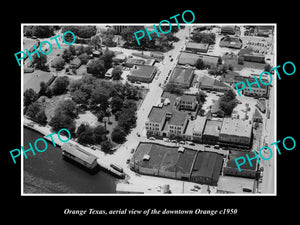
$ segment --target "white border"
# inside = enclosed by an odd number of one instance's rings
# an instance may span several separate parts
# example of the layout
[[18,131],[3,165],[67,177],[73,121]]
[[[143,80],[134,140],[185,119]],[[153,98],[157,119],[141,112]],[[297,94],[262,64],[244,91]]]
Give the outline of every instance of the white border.
[[[97,193],[93,194],[89,193],[79,194],[70,193],[70,194],[57,193],[53,194],[29,193],[24,193],[24,178],[23,180],[24,157],[21,157],[21,196],[250,196],[248,197],[257,196],[277,196],[277,152],[273,151],[276,152],[274,159],[274,171],[275,169],[274,178],[274,193],[270,193],[240,194],[174,194],[150,194],[152,193],[144,194],[123,194],[117,193],[113,194],[109,193]],[[21,23],[21,47],[21,51],[23,51],[23,27],[27,25],[41,25],[50,26],[55,25],[59,26],[70,25],[91,25],[98,26],[96,25],[104,26],[109,25],[107,26],[126,25],[132,26],[141,25],[147,25],[145,26],[154,25],[151,23]],[[277,65],[277,23],[200,23],[184,24],[180,23],[180,25],[189,26],[200,25],[214,25],[218,26],[231,25],[241,25],[239,26],[248,25],[257,25],[259,26],[270,25],[274,26],[274,33],[273,37],[274,39],[273,43],[274,47],[274,66]],[[277,76],[273,76],[275,77],[275,84],[273,85],[274,91],[274,109],[270,109],[274,111],[274,143],[277,139]],[[24,137],[23,118],[23,86],[24,72],[23,60],[22,58],[21,67],[21,139],[22,147],[24,142],[23,135]],[[171,23],[172,25],[176,25],[176,23]]]

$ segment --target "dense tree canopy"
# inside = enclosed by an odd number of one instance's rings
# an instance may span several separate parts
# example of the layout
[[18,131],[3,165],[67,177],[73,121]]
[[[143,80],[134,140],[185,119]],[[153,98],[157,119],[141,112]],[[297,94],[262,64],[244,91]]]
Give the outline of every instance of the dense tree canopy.
[[171,83],[168,83],[165,87],[165,89],[163,89],[167,92],[168,92],[180,95],[183,94],[183,89],[179,86],[175,84]]
[[36,36],[34,37],[41,38],[46,38],[50,37],[54,35],[54,27],[52,26],[39,26],[33,25],[35,26],[24,26],[24,36],[29,37]]
[[40,103],[36,102],[32,102],[28,107],[26,111],[25,115],[32,119],[34,121],[42,125],[46,125],[47,123],[47,117],[46,117],[44,108]]
[[231,115],[234,108],[236,107],[237,103],[236,96],[235,92],[231,89],[230,89],[221,97],[220,98],[220,109],[224,111],[225,115]]
[[63,26],[62,28],[62,32],[71,31],[76,35],[81,38],[89,38],[95,35],[97,31],[97,30],[96,26]]
[[67,88],[69,84],[69,78],[66,76],[61,76],[57,78],[54,83],[52,87],[52,93],[55,95],[59,95],[65,93],[67,90]]
[[194,42],[201,43],[214,44],[215,42],[215,37],[216,39],[215,33],[208,33],[200,32],[202,33],[197,33],[193,34],[191,38]]
[[36,101],[38,96],[36,92],[32,89],[30,88],[26,90],[23,95],[24,95],[24,105],[25,107],[30,105],[32,102]]
[[63,113],[56,113],[52,119],[50,120],[49,124],[55,132],[58,132],[60,129],[65,128],[69,130],[72,136],[74,136],[73,135],[75,131],[76,127],[74,119],[73,119],[69,116]]
[[119,126],[118,126],[116,127],[115,127],[111,134],[112,141],[113,141],[119,144],[124,143],[124,142],[126,139],[126,135],[127,135],[123,128]]

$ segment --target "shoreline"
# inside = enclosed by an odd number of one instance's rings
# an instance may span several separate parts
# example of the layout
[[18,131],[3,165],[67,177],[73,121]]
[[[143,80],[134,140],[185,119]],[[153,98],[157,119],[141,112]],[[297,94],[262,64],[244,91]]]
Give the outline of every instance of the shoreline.
[[[185,181],[161,177],[142,175],[130,170],[129,165],[130,164],[126,164],[126,160],[130,154],[130,149],[123,144],[112,154],[106,154],[99,150],[93,150],[87,147],[82,145],[71,139],[67,142],[77,145],[96,157],[98,162],[100,158],[103,159],[105,165],[109,165],[110,163],[114,163],[119,165],[123,168],[125,175],[125,179],[120,179],[116,178],[116,190],[117,194],[124,195],[119,193],[126,192],[123,188],[127,189],[128,188],[134,187],[135,190],[139,189],[139,193],[148,194],[157,194],[162,195],[163,193],[162,189],[164,185],[169,185],[172,192],[172,194],[191,194],[195,195],[199,194],[204,195],[208,194],[207,189],[209,185],[203,185],[196,183]],[[31,120],[25,117],[24,116],[23,125],[27,128],[37,132],[44,136],[51,134],[51,129],[50,125],[42,126]],[[52,135],[53,139],[56,145],[60,145],[64,143],[58,140],[57,135]],[[217,188],[213,186],[209,186],[211,194],[216,194]],[[190,191],[193,189],[194,185],[201,186],[198,193],[198,191]],[[129,136],[133,135],[135,134],[130,133]],[[48,141],[52,142],[50,137]],[[132,191],[131,194],[135,194]]]

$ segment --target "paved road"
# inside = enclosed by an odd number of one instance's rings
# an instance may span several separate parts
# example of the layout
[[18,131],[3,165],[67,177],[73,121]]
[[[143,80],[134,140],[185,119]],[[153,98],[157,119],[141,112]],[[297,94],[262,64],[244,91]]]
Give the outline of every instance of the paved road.
[[[275,193],[274,187],[275,177],[275,169],[276,169],[274,164],[277,156],[277,151],[274,146],[270,146],[270,144],[276,141],[275,138],[275,110],[276,112],[275,105],[275,99],[274,92],[275,84],[271,89],[270,96],[269,107],[271,110],[270,119],[266,119],[266,127],[264,128],[265,132],[264,133],[266,144],[271,147],[272,151],[273,151],[273,155],[271,159],[266,161],[264,160],[260,160],[262,161],[261,166],[265,167],[264,168],[261,193],[266,194]],[[263,157],[267,158],[270,156],[266,153]]]

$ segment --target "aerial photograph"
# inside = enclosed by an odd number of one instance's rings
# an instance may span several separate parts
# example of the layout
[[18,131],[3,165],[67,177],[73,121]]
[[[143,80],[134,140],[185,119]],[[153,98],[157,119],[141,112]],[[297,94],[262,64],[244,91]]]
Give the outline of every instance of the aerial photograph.
[[270,152],[260,149],[276,141],[276,76],[272,68],[276,66],[276,24],[190,24],[180,23],[180,29],[176,24],[159,26],[152,24],[26,24],[21,25],[22,61],[17,59],[22,72],[22,144],[27,151],[21,165],[21,195],[191,195],[220,195],[276,195],[276,151],[270,157]]

